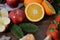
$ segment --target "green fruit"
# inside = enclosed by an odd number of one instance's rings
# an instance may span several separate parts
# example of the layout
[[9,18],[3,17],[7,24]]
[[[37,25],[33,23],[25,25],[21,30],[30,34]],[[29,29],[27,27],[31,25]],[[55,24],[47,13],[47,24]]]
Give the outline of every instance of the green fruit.
[[23,31],[28,32],[32,32],[33,33],[37,31],[38,30],[38,26],[35,25],[30,23],[24,23],[19,25],[22,29]]
[[14,24],[11,29],[11,32],[18,38],[22,38],[23,37],[23,33],[22,29],[18,26]]

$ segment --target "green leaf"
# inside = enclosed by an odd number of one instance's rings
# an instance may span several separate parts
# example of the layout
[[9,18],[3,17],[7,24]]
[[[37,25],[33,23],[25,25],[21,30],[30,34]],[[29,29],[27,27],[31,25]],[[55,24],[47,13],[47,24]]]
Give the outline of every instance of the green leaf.
[[22,38],[24,34],[23,33],[22,29],[18,26],[14,24],[11,29],[11,32],[18,38]]
[[35,25],[30,23],[24,23],[19,25],[22,29],[23,31],[28,32],[32,32],[33,33],[37,31],[38,30],[38,26]]

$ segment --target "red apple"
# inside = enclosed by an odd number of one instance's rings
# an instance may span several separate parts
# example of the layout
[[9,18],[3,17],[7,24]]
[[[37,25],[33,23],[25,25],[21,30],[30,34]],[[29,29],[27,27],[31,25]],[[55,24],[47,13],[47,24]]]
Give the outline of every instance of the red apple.
[[13,8],[13,7],[17,7],[19,2],[18,0],[6,0],[6,2],[9,6]]
[[10,18],[14,24],[20,23],[24,20],[25,16],[23,11],[19,9],[14,9],[16,10],[11,11],[9,15]]

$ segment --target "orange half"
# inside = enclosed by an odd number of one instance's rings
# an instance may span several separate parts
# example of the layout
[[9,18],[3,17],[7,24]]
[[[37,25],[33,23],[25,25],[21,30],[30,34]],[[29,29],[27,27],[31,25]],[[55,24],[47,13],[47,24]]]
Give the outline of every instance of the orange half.
[[26,7],[29,3],[36,2],[41,4],[43,0],[24,0],[24,6]]
[[42,5],[44,8],[47,15],[52,15],[56,13],[54,8],[48,1],[44,0],[42,3]]
[[25,9],[25,12],[27,19],[31,21],[32,22],[37,22],[41,20],[42,18],[43,20],[44,14],[44,10],[41,4],[34,2],[29,4],[28,4]]

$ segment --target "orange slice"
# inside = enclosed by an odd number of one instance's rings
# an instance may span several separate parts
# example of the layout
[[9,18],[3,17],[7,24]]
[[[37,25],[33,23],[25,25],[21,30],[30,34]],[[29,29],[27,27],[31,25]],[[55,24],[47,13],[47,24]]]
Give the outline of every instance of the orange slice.
[[24,0],[24,6],[26,7],[29,3],[36,2],[41,4],[43,0]]
[[55,14],[55,9],[53,7],[48,1],[44,0],[42,3],[42,5],[44,8],[47,15],[51,15]]
[[28,4],[25,9],[25,12],[27,19],[31,21],[32,22],[37,22],[41,20],[42,18],[43,20],[44,14],[44,10],[41,4],[34,2],[29,4]]

